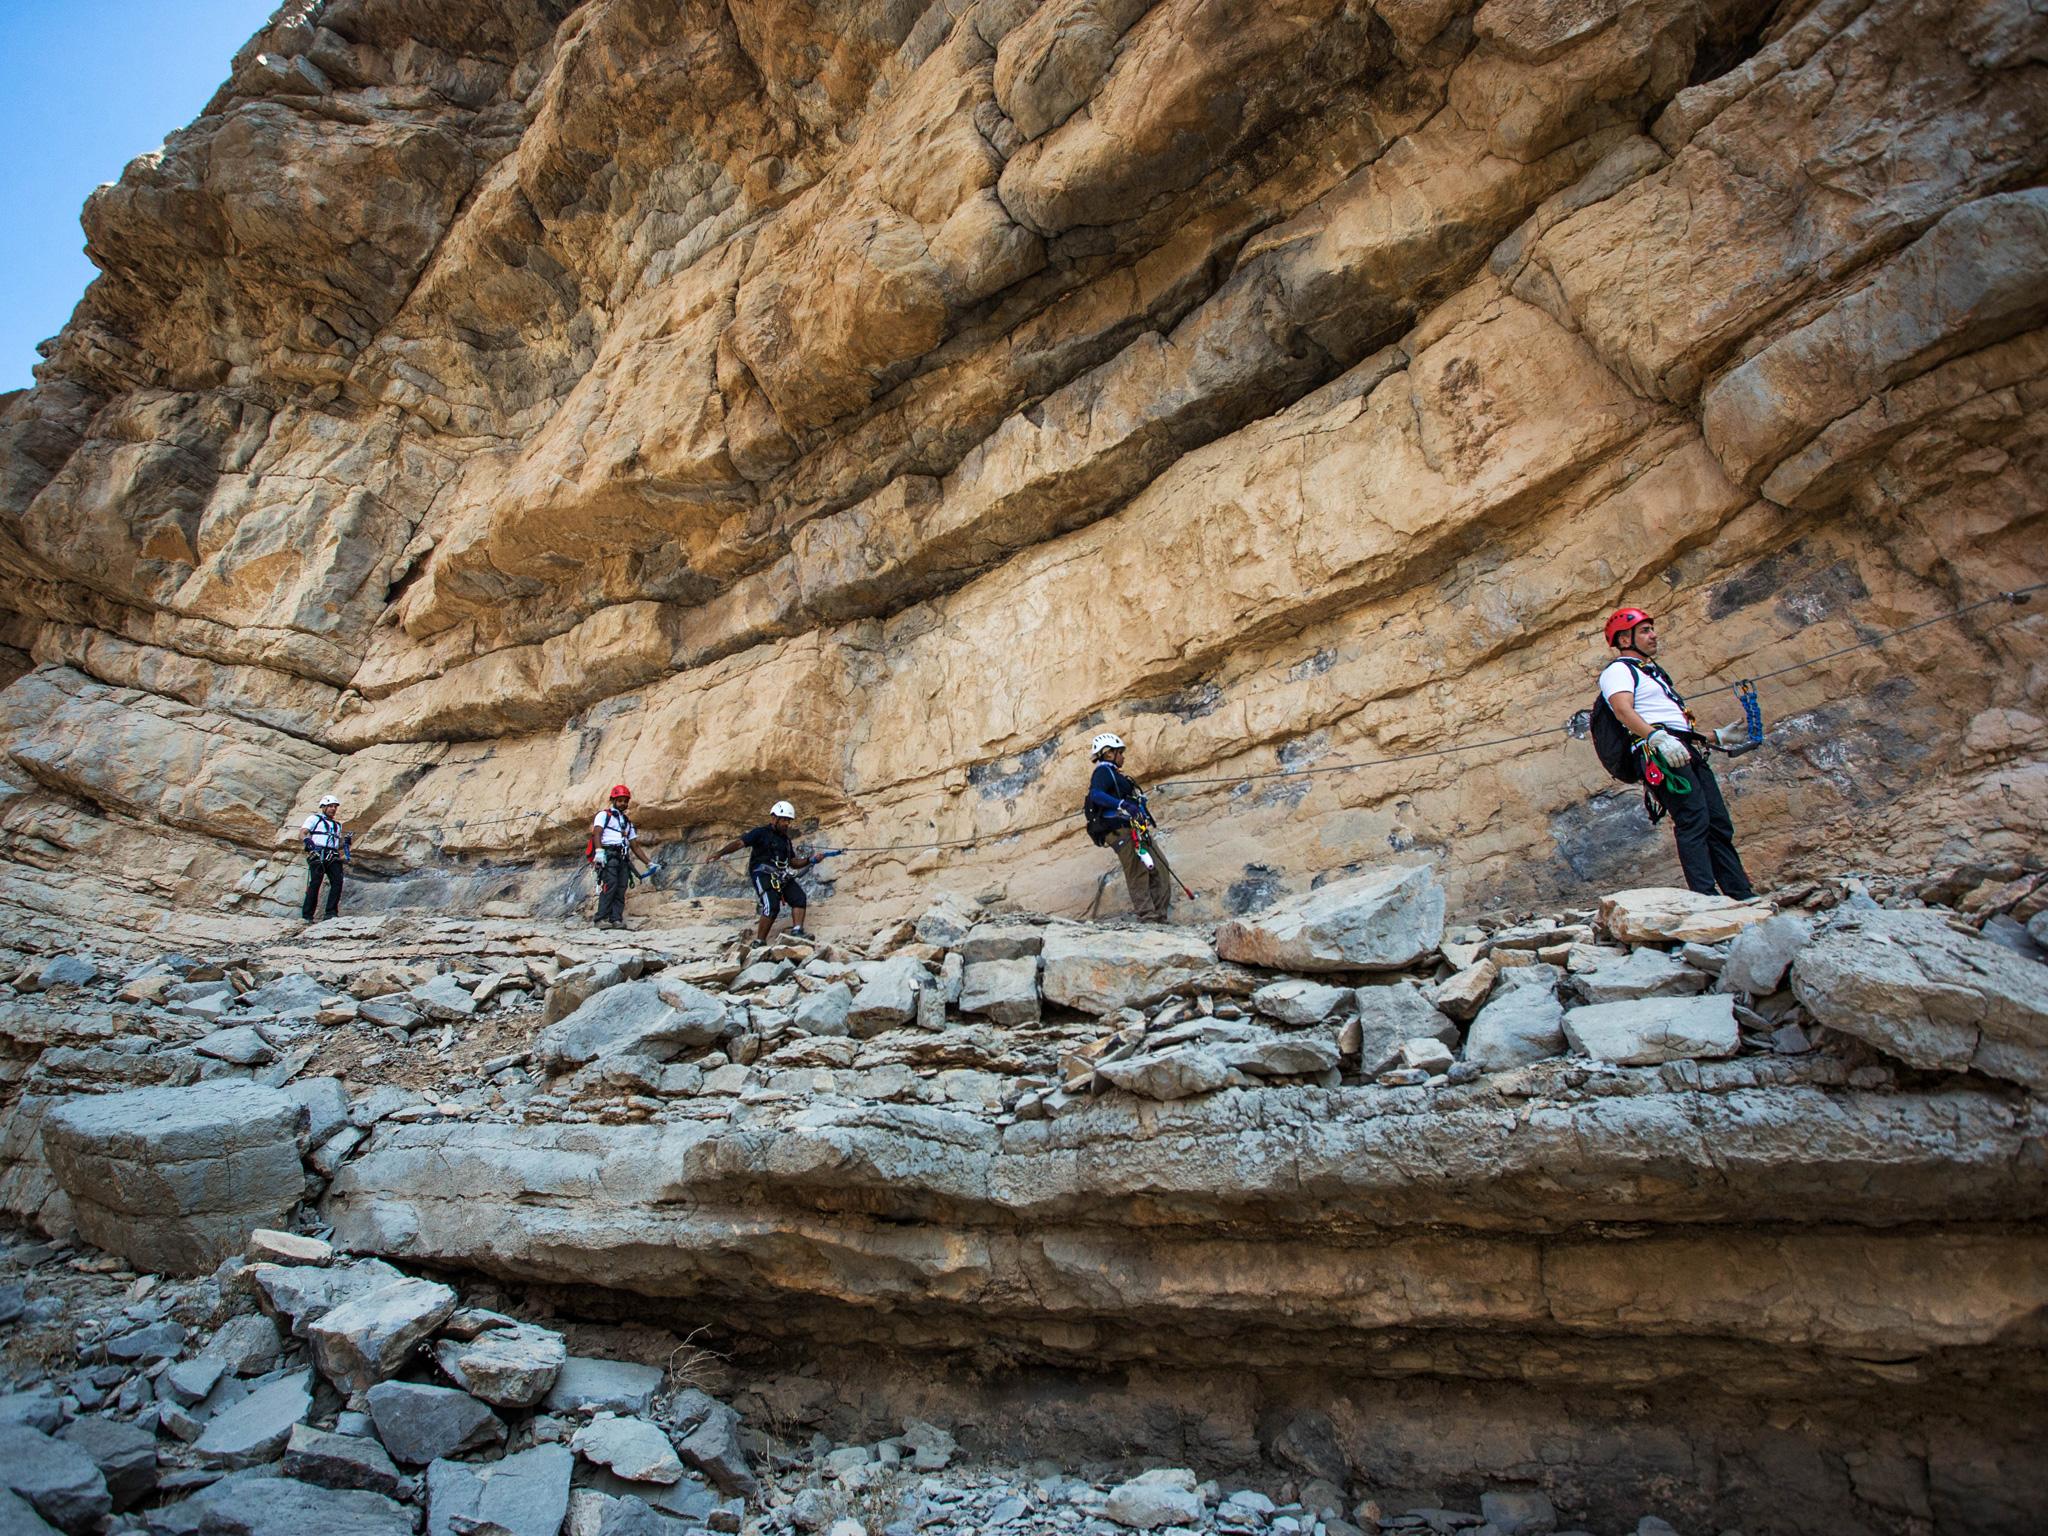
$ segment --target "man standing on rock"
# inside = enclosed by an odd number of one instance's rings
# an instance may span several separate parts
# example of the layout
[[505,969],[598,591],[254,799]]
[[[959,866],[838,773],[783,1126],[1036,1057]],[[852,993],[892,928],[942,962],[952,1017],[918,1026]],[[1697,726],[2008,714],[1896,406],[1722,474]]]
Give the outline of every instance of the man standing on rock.
[[793,805],[785,800],[774,803],[769,824],[748,831],[719,849],[712,857],[723,858],[745,846],[750,850],[749,877],[756,894],[758,916],[754,943],[763,944],[784,902],[791,911],[790,937],[808,938],[804,923],[807,912],[807,893],[794,877],[794,871],[812,868],[830,853],[798,856],[792,840],[796,814]]
[[1097,735],[1091,743],[1093,768],[1090,787],[1084,805],[1087,830],[1098,846],[1111,846],[1119,859],[1134,913],[1141,921],[1166,922],[1172,894],[1172,877],[1139,785],[1121,771],[1126,749],[1121,737],[1107,732]]
[[645,867],[647,856],[637,848],[637,830],[629,816],[630,790],[622,783],[611,789],[608,807],[593,820],[589,853],[598,871],[599,895],[596,926],[603,928],[625,927],[625,896],[631,880],[631,862],[636,859]]
[[335,814],[341,803],[338,797],[330,794],[321,799],[317,813],[302,823],[302,843],[307,860],[308,880],[302,904],[302,920],[313,923],[323,879],[327,887],[323,917],[329,920],[338,916],[343,884],[343,868],[351,855],[351,841]]
[[[1670,817],[1687,886],[1694,892],[1748,900],[1754,893],[1735,847],[1732,819],[1705,752],[1706,739],[1697,730],[1674,683],[1654,659],[1659,645],[1654,619],[1644,610],[1625,606],[1612,615],[1604,628],[1609,645],[1621,654],[1601,671],[1598,688],[1618,721],[1635,738],[1646,767],[1653,760],[1663,771],[1649,789]],[[1746,726],[1739,722],[1714,733],[1717,742],[1746,737]]]

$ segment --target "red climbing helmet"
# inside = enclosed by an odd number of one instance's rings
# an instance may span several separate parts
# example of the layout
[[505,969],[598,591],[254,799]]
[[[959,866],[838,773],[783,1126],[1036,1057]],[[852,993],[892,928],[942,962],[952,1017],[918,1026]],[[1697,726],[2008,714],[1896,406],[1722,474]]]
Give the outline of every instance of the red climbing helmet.
[[624,784],[617,784],[612,787],[609,798],[615,800],[631,798],[630,791]]
[[1618,647],[1621,643],[1619,637],[1625,633],[1630,633],[1640,624],[1652,621],[1652,616],[1641,608],[1624,607],[1615,611],[1605,623],[1605,636],[1610,647]]

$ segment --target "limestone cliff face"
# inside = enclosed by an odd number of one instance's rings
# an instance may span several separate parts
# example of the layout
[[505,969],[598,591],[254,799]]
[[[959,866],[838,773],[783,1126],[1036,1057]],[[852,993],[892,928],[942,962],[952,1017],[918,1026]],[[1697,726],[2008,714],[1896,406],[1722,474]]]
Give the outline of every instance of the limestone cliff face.
[[[821,0],[799,8],[741,0],[293,0],[248,44],[203,116],[90,200],[83,221],[102,275],[0,426],[0,723],[9,857],[46,865],[51,842],[172,868],[157,892],[212,897],[328,789],[346,797],[367,863],[393,876],[455,858],[525,866],[569,851],[606,785],[626,778],[652,831],[702,847],[786,794],[838,844],[979,843],[850,859],[849,880],[880,907],[934,882],[1056,911],[1083,904],[1102,865],[1074,816],[1090,733],[1118,728],[1141,777],[1214,779],[1158,802],[1210,912],[1397,850],[1436,853],[1464,896],[1556,892],[1670,855],[1578,742],[1555,740],[1308,779],[1248,777],[1561,726],[1590,696],[1601,616],[1622,599],[1657,609],[1675,671],[1709,690],[2043,575],[2048,329],[2048,18],[2019,0],[1484,0]],[[1732,774],[1754,868],[1923,856],[1944,842],[2013,853],[2048,825],[2048,623],[1990,611],[1773,686],[1774,746]]]

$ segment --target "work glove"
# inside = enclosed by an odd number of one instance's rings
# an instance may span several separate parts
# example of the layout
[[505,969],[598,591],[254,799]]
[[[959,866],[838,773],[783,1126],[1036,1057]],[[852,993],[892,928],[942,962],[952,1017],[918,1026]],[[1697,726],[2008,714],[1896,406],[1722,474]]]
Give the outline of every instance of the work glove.
[[1748,746],[1750,742],[1749,732],[1746,722],[1738,722],[1715,729],[1713,734],[1716,745],[1725,750],[1732,750]]
[[1647,741],[1648,750],[1656,755],[1661,762],[1670,768],[1683,768],[1691,762],[1691,750],[1666,729],[1659,727],[1652,732]]

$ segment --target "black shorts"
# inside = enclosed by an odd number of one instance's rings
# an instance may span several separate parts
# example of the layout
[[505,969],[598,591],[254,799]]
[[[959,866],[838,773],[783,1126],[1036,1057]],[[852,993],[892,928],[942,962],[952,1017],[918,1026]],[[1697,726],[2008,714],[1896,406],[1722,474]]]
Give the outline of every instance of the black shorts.
[[772,869],[762,868],[752,872],[752,879],[757,896],[757,904],[760,915],[771,919],[776,916],[785,900],[794,910],[801,911],[808,907],[807,895],[800,883],[790,874],[782,874],[778,881]]

